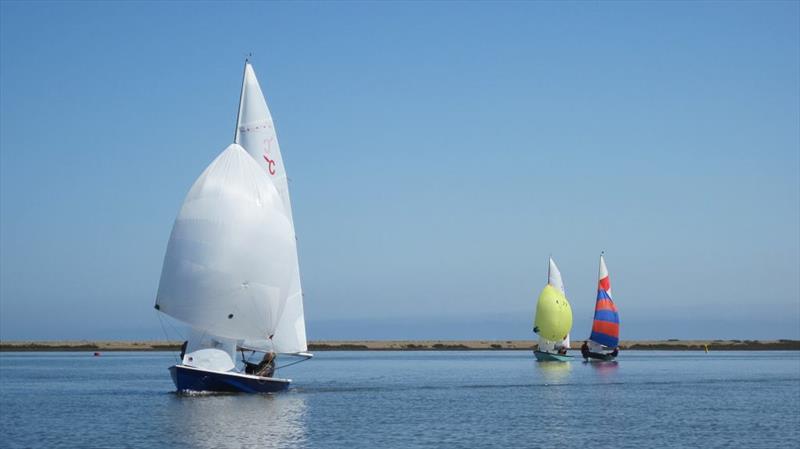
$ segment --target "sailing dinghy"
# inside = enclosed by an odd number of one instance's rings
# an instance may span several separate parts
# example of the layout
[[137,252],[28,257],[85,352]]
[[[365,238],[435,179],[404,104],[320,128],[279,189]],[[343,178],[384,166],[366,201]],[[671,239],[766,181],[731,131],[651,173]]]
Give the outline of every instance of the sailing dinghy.
[[[190,325],[191,331],[179,364],[168,368],[178,391],[199,391],[265,393],[288,389],[291,379],[274,377],[274,353],[308,358],[304,317],[295,234],[289,200],[287,180],[271,116],[251,65],[246,61],[234,143],[228,146],[203,172],[189,191],[175,221],[166,252],[155,307],[159,311]],[[237,350],[259,353],[269,354],[270,370],[254,370],[247,360],[237,361]]]
[[538,347],[534,354],[538,361],[568,361],[573,358],[565,354],[569,346],[569,334],[572,324],[572,309],[566,297],[560,272],[551,256],[549,260],[548,273],[548,283],[542,291],[538,299],[533,331],[539,335]]
[[585,361],[611,361],[615,359],[618,353],[619,337],[619,317],[617,308],[612,299],[611,292],[610,280],[603,254],[600,255],[599,277],[593,324],[589,341],[582,346],[581,351]]

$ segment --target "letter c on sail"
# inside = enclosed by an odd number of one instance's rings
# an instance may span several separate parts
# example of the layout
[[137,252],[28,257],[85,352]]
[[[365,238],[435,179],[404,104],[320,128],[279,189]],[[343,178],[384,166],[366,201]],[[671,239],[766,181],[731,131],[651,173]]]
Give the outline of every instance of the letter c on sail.
[[268,168],[269,172],[271,175],[275,175],[275,161],[268,158],[266,154],[262,156],[266,161],[268,164]]

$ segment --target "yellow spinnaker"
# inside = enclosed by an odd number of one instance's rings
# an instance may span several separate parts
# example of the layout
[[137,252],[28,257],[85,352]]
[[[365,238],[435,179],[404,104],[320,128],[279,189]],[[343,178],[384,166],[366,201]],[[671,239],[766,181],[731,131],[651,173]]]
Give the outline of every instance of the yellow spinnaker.
[[545,339],[553,341],[562,341],[570,331],[572,326],[572,312],[571,307],[565,295],[549,284],[544,287],[541,293],[538,300],[534,325],[538,330],[538,334]]

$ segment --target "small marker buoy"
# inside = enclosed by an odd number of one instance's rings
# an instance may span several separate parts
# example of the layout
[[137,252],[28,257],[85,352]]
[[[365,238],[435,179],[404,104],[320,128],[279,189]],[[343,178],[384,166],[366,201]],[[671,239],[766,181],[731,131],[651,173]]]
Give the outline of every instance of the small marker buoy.
[[97,357],[101,355],[101,353],[99,352],[94,352],[93,356]]

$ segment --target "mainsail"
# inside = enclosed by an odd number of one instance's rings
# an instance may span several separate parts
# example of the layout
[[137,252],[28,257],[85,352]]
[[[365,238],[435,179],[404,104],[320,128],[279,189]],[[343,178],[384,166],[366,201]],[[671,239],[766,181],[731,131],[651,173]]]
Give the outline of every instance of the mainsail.
[[[283,161],[273,121],[264,96],[251,64],[246,61],[244,70],[241,95],[234,142],[242,146],[258,164],[276,187],[285,215],[289,222],[292,238],[295,238],[287,174]],[[285,305],[277,327],[271,340],[249,340],[243,345],[251,347],[272,349],[280,353],[299,353],[307,350],[307,345],[303,305],[303,297],[295,242],[292,246],[294,255],[283,262],[291,271],[290,282]]]
[[602,254],[600,260],[598,289],[592,331],[590,337],[591,341],[603,346],[610,348],[616,348],[619,343],[619,317],[617,309],[612,299],[610,281],[608,271]]

